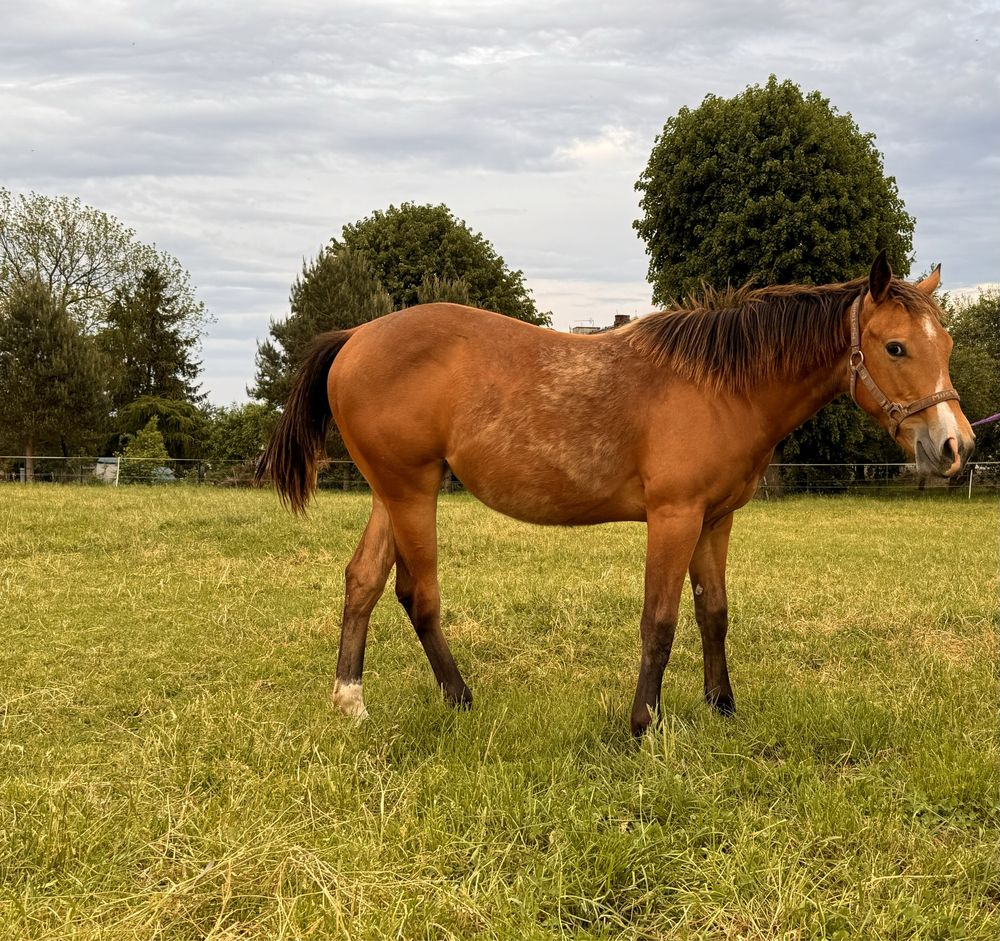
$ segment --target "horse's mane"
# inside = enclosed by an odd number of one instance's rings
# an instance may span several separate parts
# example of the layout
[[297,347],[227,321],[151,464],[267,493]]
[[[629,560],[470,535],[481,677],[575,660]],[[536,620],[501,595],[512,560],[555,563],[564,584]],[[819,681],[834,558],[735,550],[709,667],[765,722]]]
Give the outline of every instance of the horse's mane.
[[[846,312],[855,298],[867,287],[867,277],[848,282],[823,286],[791,285],[751,289],[747,286],[719,291],[707,287],[700,296],[687,298],[681,306],[647,315],[621,329],[633,349],[701,385],[740,394],[771,378],[803,372],[835,359],[845,350],[850,340]],[[938,306],[912,284],[893,277],[888,294],[914,313],[927,311],[939,318]]]

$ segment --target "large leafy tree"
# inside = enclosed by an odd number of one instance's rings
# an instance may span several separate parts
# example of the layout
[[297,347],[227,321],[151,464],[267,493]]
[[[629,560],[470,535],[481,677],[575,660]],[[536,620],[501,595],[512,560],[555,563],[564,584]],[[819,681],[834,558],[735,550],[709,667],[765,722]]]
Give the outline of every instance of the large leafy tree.
[[392,300],[378,281],[370,261],[363,253],[344,248],[338,251],[325,247],[313,261],[305,262],[290,291],[290,315],[282,320],[272,320],[269,330],[272,338],[258,343],[256,383],[248,391],[252,397],[276,407],[282,406],[287,398],[295,368],[304,358],[314,337],[323,332],[335,329],[350,329],[393,310]]
[[203,304],[196,299],[187,273],[173,256],[139,241],[134,231],[112,216],[67,196],[52,197],[35,193],[17,194],[0,187],[0,298],[16,288],[39,280],[87,334],[105,325],[107,311],[118,289],[137,280],[145,269],[156,268],[174,299],[175,306],[191,333],[203,331],[206,315]]
[[109,381],[112,408],[121,409],[143,396],[150,396],[195,402],[202,398],[196,381],[201,364],[193,358],[198,336],[187,319],[178,295],[170,290],[167,280],[158,268],[150,267],[144,269],[134,283],[128,283],[117,288],[106,313],[106,326],[98,336],[110,372]]
[[832,283],[862,275],[878,251],[884,248],[895,273],[905,275],[909,270],[914,220],[905,210],[893,177],[886,176],[873,134],[861,132],[850,114],[840,114],[817,90],[805,95],[796,84],[771,77],[765,86],[752,86],[729,100],[710,95],[695,109],[684,108],[666,122],[637,185],[642,217],[633,224],[646,244],[654,302],[666,305],[708,284]]
[[92,338],[83,335],[63,304],[43,282],[36,280],[16,284],[0,301],[0,437],[16,446],[27,456],[26,469],[28,480],[33,477],[34,455],[42,448],[58,447],[65,456],[79,446],[91,444],[106,415],[106,405],[101,389],[98,361]]
[[[884,248],[896,275],[909,272],[914,220],[906,212],[893,178],[886,175],[872,134],[861,132],[849,114],[841,114],[817,91],[804,94],[796,84],[771,76],[765,87],[754,85],[729,100],[710,95],[695,109],[684,108],[666,122],[637,185],[642,215],[633,225],[646,243],[654,302],[667,305],[708,285],[842,282],[866,273],[876,252]],[[897,461],[903,455],[858,409],[837,401],[809,421],[784,444],[784,459],[802,462]]]
[[235,482],[252,481],[257,462],[268,441],[280,414],[277,409],[265,403],[251,402],[211,410],[205,455],[207,459],[209,472],[215,479]]
[[[35,193],[17,195],[0,187],[0,302],[40,285],[63,314],[100,354],[100,380],[109,393],[107,404],[116,417],[110,429],[121,433],[138,431],[128,420],[127,407],[139,399],[166,403],[162,409],[146,407],[139,409],[144,415],[158,413],[173,451],[186,452],[187,431],[170,425],[178,402],[194,407],[199,399],[196,380],[200,367],[193,353],[208,320],[203,304],[195,297],[188,274],[172,256],[138,240],[134,231],[110,215],[66,196],[51,197]],[[52,318],[44,317],[35,326],[36,332],[52,325]],[[95,441],[101,422],[87,426]],[[80,412],[77,425],[88,419]]]
[[[954,341],[950,369],[953,384],[961,394],[963,410],[972,422],[1000,412],[1000,290],[994,289],[980,293],[976,300],[963,304],[946,299],[946,308],[950,314],[948,329]],[[993,423],[977,428],[977,458],[984,460],[1000,460],[1000,423]]]
[[550,316],[536,309],[520,270],[511,270],[482,233],[475,233],[446,206],[402,203],[343,227],[341,238],[331,240],[332,250],[338,251],[346,247],[363,253],[371,262],[376,277],[391,297],[394,308],[408,307],[422,301],[421,287],[427,297],[426,279],[435,277],[445,282],[462,282],[461,297],[467,289],[467,303],[535,324],[549,324]]
[[305,264],[290,291],[290,316],[270,323],[270,338],[258,343],[256,381],[248,390],[251,397],[279,407],[287,397],[294,372],[316,334],[332,329],[348,329],[396,309],[434,300],[476,305],[535,324],[548,324],[550,315],[538,312],[519,271],[511,271],[484,236],[473,232],[445,206],[403,203],[343,227],[341,239],[333,239],[315,259]]

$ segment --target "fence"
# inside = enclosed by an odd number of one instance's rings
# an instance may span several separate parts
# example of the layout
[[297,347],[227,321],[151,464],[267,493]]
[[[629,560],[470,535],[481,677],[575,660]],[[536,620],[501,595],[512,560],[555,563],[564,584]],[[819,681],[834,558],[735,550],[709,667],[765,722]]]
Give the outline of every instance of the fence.
[[[773,499],[796,494],[876,493],[887,495],[915,494],[925,492],[971,495],[979,493],[1000,493],[1000,462],[983,462],[970,463],[960,477],[949,480],[919,477],[913,464],[889,463],[818,464],[771,464],[761,481],[757,493],[757,499]],[[40,456],[31,459],[33,467],[29,474],[27,456],[0,456],[0,482],[56,483],[86,485],[156,484],[165,485],[188,484],[225,487],[249,487],[253,482],[254,462],[227,462],[171,459],[167,460]],[[368,490],[368,484],[350,460],[328,460],[322,467],[318,482],[321,489]],[[448,473],[443,489],[461,489],[461,483]]]
[[[192,459],[159,459],[76,456],[72,457],[49,456],[0,455],[0,481],[21,483],[56,483],[86,485],[157,484],[171,485],[180,483],[229,487],[248,487],[252,485],[255,462],[211,461]],[[327,460],[321,470],[319,484],[325,489],[368,489],[367,483],[354,464],[348,460]]]

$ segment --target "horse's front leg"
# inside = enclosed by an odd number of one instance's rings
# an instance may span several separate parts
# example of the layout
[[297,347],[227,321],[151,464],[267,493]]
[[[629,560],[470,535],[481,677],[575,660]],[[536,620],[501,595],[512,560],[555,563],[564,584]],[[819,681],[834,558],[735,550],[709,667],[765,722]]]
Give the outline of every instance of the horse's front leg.
[[700,534],[702,523],[702,514],[678,513],[672,509],[663,509],[647,514],[647,549],[644,602],[640,628],[642,651],[637,686],[631,714],[631,728],[634,735],[642,735],[658,712],[663,674],[669,660],[676,627],[679,602],[687,569]]
[[725,577],[726,562],[733,517],[732,513],[704,529],[691,559],[690,574],[696,618],[702,638],[704,665],[704,693],[706,701],[720,714],[731,717],[736,711],[727,666],[725,643],[728,627],[728,616]]

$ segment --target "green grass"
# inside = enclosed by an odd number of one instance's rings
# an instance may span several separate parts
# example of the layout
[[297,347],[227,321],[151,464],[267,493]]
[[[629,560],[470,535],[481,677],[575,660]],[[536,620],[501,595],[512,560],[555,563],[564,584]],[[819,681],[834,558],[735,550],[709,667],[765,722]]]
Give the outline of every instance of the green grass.
[[345,564],[367,516],[365,497],[323,493],[308,522],[292,520],[267,493],[202,489],[55,488],[0,486],[0,788],[0,939],[280,938],[533,939],[995,938],[1000,927],[997,862],[997,506],[988,500],[805,499],[752,504],[738,515],[730,559],[730,664],[740,714],[731,722],[716,717],[700,702],[701,656],[689,599],[685,598],[658,729],[636,745],[626,727],[636,668],[644,537],[639,525],[563,530],[534,528],[504,519],[461,495],[443,499],[440,513],[445,630],[477,701],[471,713],[452,713],[442,704],[419,646],[389,591],[373,617],[364,687],[371,719],[360,726],[333,713],[328,703]]

